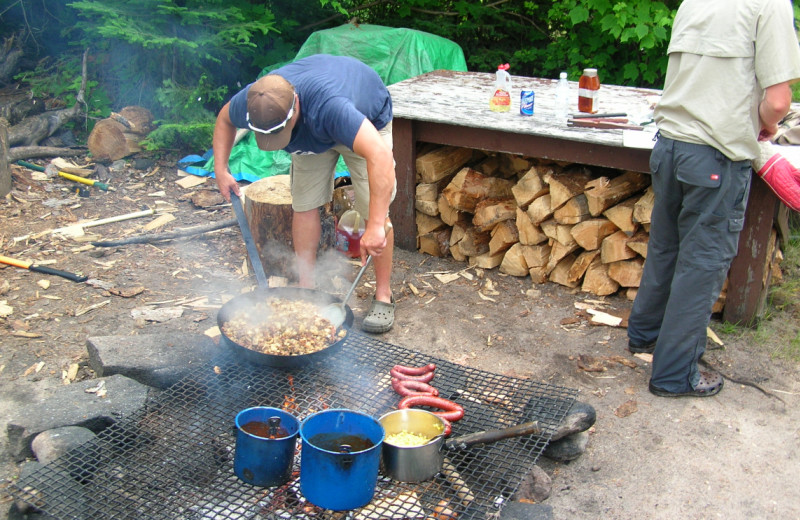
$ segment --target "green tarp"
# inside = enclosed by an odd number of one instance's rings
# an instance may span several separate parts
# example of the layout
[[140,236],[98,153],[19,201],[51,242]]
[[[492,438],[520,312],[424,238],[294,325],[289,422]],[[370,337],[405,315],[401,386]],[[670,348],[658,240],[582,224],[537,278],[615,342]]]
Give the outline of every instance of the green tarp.
[[[346,24],[335,28],[315,32],[305,42],[296,56],[295,60],[315,54],[328,54],[354,57],[372,67],[388,85],[438,69],[467,71],[465,58],[459,45],[449,40],[429,33],[403,28],[394,28],[365,24]],[[229,165],[236,178],[248,180],[289,173],[290,155],[283,151],[265,152],[258,149],[252,136],[248,135],[233,148]],[[213,173],[213,157],[201,169]],[[340,159],[337,172],[347,171]],[[274,66],[264,70],[273,70]]]

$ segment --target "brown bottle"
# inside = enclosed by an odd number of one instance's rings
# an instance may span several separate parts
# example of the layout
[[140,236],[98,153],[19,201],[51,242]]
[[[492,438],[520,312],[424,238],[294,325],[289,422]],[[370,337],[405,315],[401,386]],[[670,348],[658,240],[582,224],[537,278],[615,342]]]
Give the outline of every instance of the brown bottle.
[[591,68],[584,69],[579,81],[578,111],[588,113],[594,113],[598,112],[598,97],[600,86],[599,79],[597,73],[597,69]]

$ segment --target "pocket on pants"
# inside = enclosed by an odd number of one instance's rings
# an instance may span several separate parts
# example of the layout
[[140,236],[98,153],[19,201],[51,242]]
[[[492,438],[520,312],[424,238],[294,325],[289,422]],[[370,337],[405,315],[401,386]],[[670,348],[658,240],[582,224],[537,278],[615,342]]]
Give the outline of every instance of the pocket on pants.
[[703,147],[698,145],[698,149],[694,153],[682,154],[681,160],[677,161],[676,176],[679,181],[694,186],[706,188],[719,188],[725,171],[724,165],[719,159],[715,150],[707,147]]

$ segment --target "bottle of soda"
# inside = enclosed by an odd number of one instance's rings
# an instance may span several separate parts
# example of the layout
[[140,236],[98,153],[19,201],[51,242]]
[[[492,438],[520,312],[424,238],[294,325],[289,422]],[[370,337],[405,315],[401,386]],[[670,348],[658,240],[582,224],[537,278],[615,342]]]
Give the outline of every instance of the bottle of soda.
[[593,68],[585,68],[579,82],[578,111],[588,113],[594,113],[598,112],[598,97],[600,86],[597,69]]

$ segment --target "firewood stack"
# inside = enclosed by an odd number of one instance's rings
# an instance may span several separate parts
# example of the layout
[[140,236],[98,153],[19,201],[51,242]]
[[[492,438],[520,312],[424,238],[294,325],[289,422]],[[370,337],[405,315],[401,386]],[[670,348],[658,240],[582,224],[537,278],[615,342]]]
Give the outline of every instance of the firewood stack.
[[416,214],[419,251],[438,257],[449,256],[475,266],[489,269],[497,267],[501,272],[515,276],[529,276],[535,284],[553,282],[597,295],[611,295],[623,288],[629,298],[633,298],[639,285],[646,256],[650,218],[654,200],[649,175],[631,171],[615,171],[610,176],[598,176],[588,167],[575,164],[569,165],[505,154],[482,156],[477,151],[445,146],[420,154],[417,159]]

